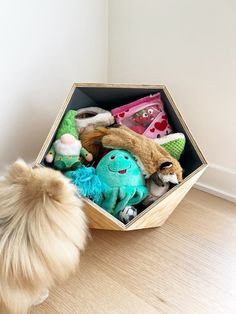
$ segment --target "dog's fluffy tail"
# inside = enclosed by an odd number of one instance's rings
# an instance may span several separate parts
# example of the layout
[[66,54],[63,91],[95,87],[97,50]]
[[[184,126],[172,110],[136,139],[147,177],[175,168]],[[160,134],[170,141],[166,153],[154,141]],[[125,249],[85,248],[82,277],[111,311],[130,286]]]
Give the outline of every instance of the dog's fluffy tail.
[[82,201],[75,194],[75,187],[60,172],[46,168],[31,169],[22,161],[18,161],[11,166],[4,180],[0,182],[0,303],[1,309],[0,314],[25,314],[30,305],[34,302],[45,288],[49,288],[57,282],[65,279],[76,270],[79,260],[80,250],[84,248],[86,240],[87,226]]
[[[12,289],[12,287],[6,286],[4,286],[4,296],[2,296],[5,298],[0,300],[0,313],[3,314],[24,314],[28,313],[29,308],[32,306],[32,301],[36,299],[39,294],[40,296],[40,292],[38,292],[38,294],[34,293],[30,293],[30,291],[25,292],[21,290]],[[4,299],[4,304],[3,302]]]

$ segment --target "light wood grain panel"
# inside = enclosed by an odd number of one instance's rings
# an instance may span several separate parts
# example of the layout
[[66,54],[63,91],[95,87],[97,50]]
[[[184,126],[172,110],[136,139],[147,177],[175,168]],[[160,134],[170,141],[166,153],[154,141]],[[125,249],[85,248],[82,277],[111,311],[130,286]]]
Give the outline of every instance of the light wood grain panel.
[[165,85],[157,84],[151,84],[153,85],[145,84],[139,84],[121,83],[75,83],[74,86],[80,88],[80,87],[84,87],[103,88],[131,88],[150,89],[164,89],[165,87]]
[[[32,310],[32,314],[47,314],[48,308],[52,308],[52,313],[64,314],[68,313],[75,314],[97,314],[108,313],[106,314],[114,313],[114,308],[116,308],[115,313],[120,314],[125,313],[129,308],[129,313],[134,314],[139,313],[140,307],[145,308],[151,314],[157,313],[155,309],[147,303],[139,299],[134,292],[126,289],[114,280],[113,280],[100,269],[100,267],[92,255],[88,254],[86,257],[86,263],[82,262],[79,273],[64,285],[58,288],[47,302],[47,307],[44,304]],[[72,297],[79,294],[79,299]],[[132,300],[132,308],[130,308],[130,300]],[[66,301],[70,299],[70,303]]]
[[88,218],[90,228],[100,229],[113,230],[125,230],[125,227],[123,223],[122,223],[110,214],[97,205],[91,201],[89,200],[85,200],[85,211]]
[[83,257],[79,273],[67,283],[53,290],[48,300],[43,304],[32,311],[33,314],[65,314],[94,313],[104,314],[135,313],[139,314],[148,313],[164,313],[173,314],[177,313],[218,314],[235,314],[236,308],[236,205],[200,191],[192,189],[161,228],[140,230],[128,233],[99,230],[92,231],[93,240],[89,242],[87,249]]
[[163,89],[167,97],[173,108],[187,135],[196,151],[197,151],[198,155],[203,163],[203,164],[207,164],[207,162],[196,140],[193,136],[188,126],[185,122],[183,118],[183,116],[176,104],[176,103],[166,87],[163,88]]
[[62,118],[70,100],[76,88],[82,88],[86,87],[91,88],[121,88],[156,89],[163,90],[171,104],[178,118],[189,137],[191,142],[203,163],[203,166],[187,177],[181,185],[171,190],[158,200],[158,204],[152,205],[143,212],[129,224],[125,226],[119,221],[91,202],[90,201],[86,202],[86,212],[89,219],[91,229],[92,228],[114,230],[121,230],[125,231],[146,228],[156,227],[162,225],[194,183],[195,183],[206,167],[206,161],[201,152],[196,142],[193,138],[187,126],[184,121],[182,116],[165,86],[161,85],[135,84],[115,84],[93,83],[75,83],[61,108],[45,142],[36,160],[35,165],[39,166],[42,161],[50,143]]
[[161,226],[168,218],[174,210],[179,203],[180,202],[205,170],[205,168],[203,165],[203,169],[190,176],[190,178],[184,182],[179,186],[176,186],[173,191],[170,191],[170,193],[163,197],[161,201],[155,206],[149,206],[144,212],[140,214],[140,216],[134,219],[128,226],[128,230],[132,230],[144,228],[148,228]]
[[85,201],[86,208],[86,213],[88,217],[90,225],[90,228],[112,230],[118,230],[127,231],[145,228],[151,228],[161,226],[166,220],[189,190],[198,179],[205,169],[206,166],[202,165],[202,169],[198,170],[189,177],[189,179],[185,180],[180,186],[176,186],[173,190],[168,193],[161,198],[157,205],[152,205],[150,206],[127,225],[122,224],[119,220],[116,219],[104,210],[89,200]]
[[140,88],[147,89],[151,88],[160,89],[164,89],[165,85],[158,85],[136,84],[116,84],[96,83],[74,83],[69,93],[61,107],[57,116],[41,149],[35,161],[35,164],[38,165],[41,163],[44,157],[50,143],[58,127],[67,107],[72,96],[76,88],[84,87],[103,88],[107,87],[108,88]]
[[53,124],[45,141],[35,161],[35,165],[39,165],[42,161],[48,148],[51,141],[59,125],[67,107],[72,96],[76,87],[74,83],[63,104],[60,109]]

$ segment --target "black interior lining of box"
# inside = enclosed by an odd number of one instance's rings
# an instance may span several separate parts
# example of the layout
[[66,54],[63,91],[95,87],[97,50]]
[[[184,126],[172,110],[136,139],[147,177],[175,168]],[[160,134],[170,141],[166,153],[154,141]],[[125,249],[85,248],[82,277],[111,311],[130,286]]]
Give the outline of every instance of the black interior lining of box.
[[[80,108],[91,106],[96,106],[101,107],[104,109],[110,110],[118,106],[126,104],[130,102],[154,93],[160,92],[170,124],[172,125],[174,132],[181,132],[185,134],[186,138],[186,144],[185,151],[181,158],[180,162],[184,170],[184,178],[190,174],[202,165],[202,162],[197,153],[193,145],[188,137],[171,104],[162,89],[151,89],[133,88],[129,88],[89,87],[77,87],[74,92],[70,100],[65,112],[72,109],[76,110]],[[43,160],[41,164],[44,164]],[[55,140],[53,138],[52,142]],[[52,143],[48,148],[49,149]]]

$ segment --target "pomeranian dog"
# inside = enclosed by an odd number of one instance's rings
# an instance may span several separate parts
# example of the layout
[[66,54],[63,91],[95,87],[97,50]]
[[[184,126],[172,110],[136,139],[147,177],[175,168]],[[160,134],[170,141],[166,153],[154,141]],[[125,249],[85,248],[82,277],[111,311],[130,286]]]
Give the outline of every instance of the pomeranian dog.
[[68,276],[75,272],[79,262],[80,252],[85,246],[87,231],[87,226],[82,201],[76,194],[75,187],[58,171],[42,167],[33,169],[27,166],[22,160],[17,160],[9,169],[7,174],[0,182],[0,314],[25,314],[32,305],[37,303],[43,291],[68,278]]

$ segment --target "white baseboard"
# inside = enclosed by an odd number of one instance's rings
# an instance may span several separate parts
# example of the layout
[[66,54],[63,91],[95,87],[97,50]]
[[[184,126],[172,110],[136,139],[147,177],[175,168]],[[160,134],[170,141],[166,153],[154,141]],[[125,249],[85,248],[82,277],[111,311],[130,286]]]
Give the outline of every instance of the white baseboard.
[[231,194],[226,192],[212,187],[208,185],[203,184],[199,182],[194,185],[194,186],[196,189],[209,193],[219,197],[230,201],[236,203],[236,195]]
[[223,167],[218,165],[212,164],[210,164],[203,175],[195,185],[194,187],[198,189],[209,193],[225,199],[236,203],[236,171],[233,169]]

